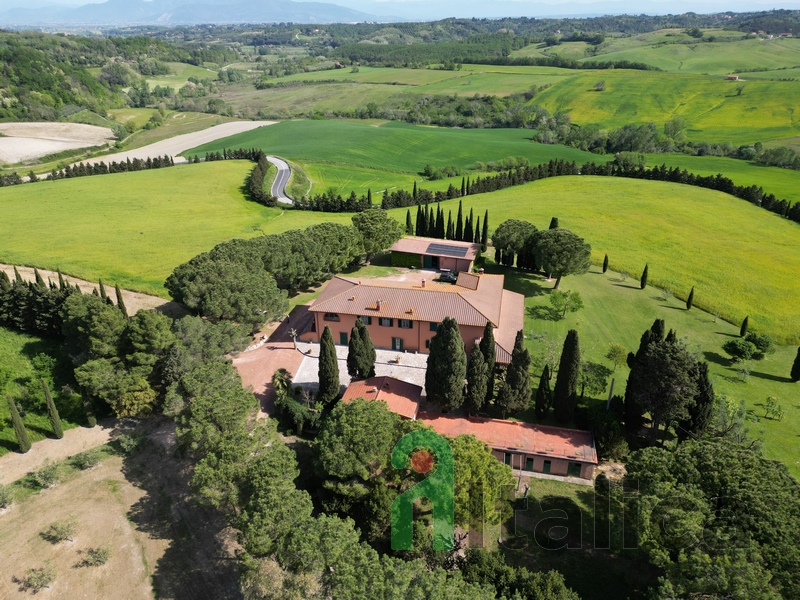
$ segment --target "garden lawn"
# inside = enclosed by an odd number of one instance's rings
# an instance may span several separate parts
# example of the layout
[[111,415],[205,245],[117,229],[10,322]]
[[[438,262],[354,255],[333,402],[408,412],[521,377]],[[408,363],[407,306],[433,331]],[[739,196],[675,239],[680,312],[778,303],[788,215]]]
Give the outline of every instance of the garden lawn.
[[[19,333],[0,327],[0,370],[10,373],[10,379],[4,387],[0,384],[0,456],[11,451],[17,451],[18,447],[7,403],[7,397],[16,398],[26,411],[23,420],[32,443],[53,434],[43,397],[38,402],[31,397],[25,399],[25,384],[34,375],[31,359],[40,353],[49,354],[58,360],[54,375],[57,386],[72,382],[71,370],[68,359],[61,352],[57,345],[49,341],[25,334]],[[75,427],[84,418],[79,399],[67,399],[60,394],[58,389],[51,389],[52,396],[60,413],[63,430]],[[33,383],[35,394],[40,395],[41,384]]]
[[[546,228],[552,216],[559,217],[561,226],[582,235],[593,247],[592,261],[599,265],[608,252],[611,268],[628,271],[637,277],[648,262],[650,284],[665,287],[684,299],[692,286],[696,286],[695,304],[736,324],[749,314],[751,326],[784,342],[800,342],[800,279],[796,276],[800,271],[800,226],[741,200],[719,192],[677,184],[617,178],[572,176],[553,178],[489,194],[471,196],[464,200],[464,209],[481,216],[488,208],[490,230],[509,218],[528,220],[540,228]],[[458,201],[442,202],[443,211],[457,210]],[[404,224],[405,208],[393,213]]]
[[[797,400],[799,385],[789,380],[789,374],[797,349],[796,345],[778,347],[775,353],[760,361],[750,361],[751,374],[746,379],[741,377],[722,349],[725,342],[738,336],[739,328],[696,308],[687,311],[684,302],[650,285],[644,290],[639,289],[638,281],[629,278],[623,282],[619,274],[610,270],[605,274],[595,265],[588,274],[563,278],[560,289],[579,292],[586,307],[559,320],[551,314],[549,299],[553,284],[540,276],[517,270],[498,267],[487,259],[487,271],[506,274],[506,287],[526,295],[525,333],[527,346],[533,358],[533,383],[537,386],[548,344],[556,347],[559,354],[568,330],[577,329],[584,360],[601,363],[613,369],[613,364],[604,358],[610,344],[615,342],[634,352],[638,349],[641,336],[657,318],[664,319],[668,329],[674,329],[694,354],[708,362],[715,391],[747,404],[751,436],[763,438],[766,457],[784,462],[795,477],[800,478],[800,464],[796,450],[796,440],[800,432],[800,404]],[[770,396],[779,398],[786,413],[782,421],[765,418],[765,399]],[[614,395],[624,395],[629,370],[625,364],[616,367]],[[535,422],[533,410],[515,416]],[[608,395],[601,394],[586,403],[604,403]],[[556,424],[551,418],[547,423]]]
[[286,122],[219,140],[185,152],[186,156],[237,147],[259,148],[268,153],[295,160],[319,161],[397,171],[407,173],[420,173],[428,163],[438,167],[451,165],[464,169],[473,167],[477,161],[487,162],[514,156],[526,156],[533,165],[555,158],[583,162],[603,159],[593,154],[562,146],[538,144],[530,142],[532,131],[523,129],[479,129],[467,130],[416,126],[398,122],[391,122],[379,127],[352,122],[331,120],[299,120]]

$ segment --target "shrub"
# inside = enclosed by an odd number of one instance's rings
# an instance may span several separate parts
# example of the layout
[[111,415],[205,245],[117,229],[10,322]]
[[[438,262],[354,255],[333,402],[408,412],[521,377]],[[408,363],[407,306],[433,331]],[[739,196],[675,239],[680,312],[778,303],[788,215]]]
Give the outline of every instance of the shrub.
[[77,468],[84,470],[94,467],[99,463],[102,457],[99,449],[94,449],[75,455],[72,459],[72,464]]
[[55,570],[49,563],[39,568],[30,568],[26,570],[25,575],[20,582],[23,591],[31,590],[34,594],[51,585],[55,579]]
[[54,463],[45,463],[45,465],[39,470],[32,474],[32,478],[35,484],[42,489],[48,488],[54,486],[58,481],[58,465]]
[[75,517],[71,516],[65,520],[54,522],[44,531],[40,533],[42,538],[54,544],[67,540],[72,541],[72,537],[76,533],[77,527],[77,523]]
[[82,560],[78,564],[78,566],[85,567],[91,567],[102,566],[109,560],[111,553],[108,548],[88,548],[86,551]]
[[754,356],[758,350],[754,344],[744,339],[735,339],[727,342],[723,345],[723,350],[731,356],[733,362],[739,362],[748,360]]
[[140,448],[146,440],[146,435],[139,432],[135,432],[133,433],[128,433],[120,435],[115,442],[117,449],[124,454],[131,454]]
[[12,492],[10,486],[6,486],[0,485],[0,509],[5,508],[10,505],[13,499]]
[[764,355],[775,353],[774,341],[768,334],[759,334],[752,332],[746,335],[744,339],[754,345],[758,351],[755,358],[763,358]]

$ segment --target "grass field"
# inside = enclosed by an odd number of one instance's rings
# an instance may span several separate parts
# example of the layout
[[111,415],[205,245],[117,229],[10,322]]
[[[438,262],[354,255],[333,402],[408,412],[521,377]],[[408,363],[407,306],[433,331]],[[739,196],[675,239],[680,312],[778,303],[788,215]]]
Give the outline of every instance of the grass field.
[[[614,129],[630,123],[655,122],[658,127],[676,115],[684,116],[688,124],[688,139],[744,144],[790,137],[800,134],[800,126],[794,98],[800,97],[800,82],[763,81],[729,82],[720,77],[685,75],[640,71],[611,70],[599,72],[584,73],[572,78],[568,78],[538,95],[534,101],[552,112],[563,111],[571,114],[575,122],[582,124],[593,123]],[[603,79],[607,88],[602,92],[594,92],[594,84]],[[738,86],[744,86],[741,96],[736,94]]]
[[351,122],[328,120],[301,120],[281,123],[213,142],[188,151],[184,155],[202,154],[234,147],[253,147],[262,149],[266,152],[294,160],[319,161],[415,174],[421,172],[425,165],[443,166],[452,165],[464,169],[473,167],[477,161],[499,160],[511,156],[526,156],[533,165],[556,157],[574,161],[603,160],[597,155],[561,146],[537,144],[530,141],[531,132],[523,129],[483,129],[465,130],[417,126],[396,122],[390,122],[378,127]]
[[[666,29],[638,35],[609,37],[597,48],[584,42],[565,42],[555,47],[547,47],[542,44],[534,44],[514,52],[511,56],[532,57],[555,55],[580,61],[628,61],[644,63],[672,73],[702,74],[721,75],[767,69],[772,70],[800,66],[800,39],[745,39],[742,32],[717,29],[705,29],[703,38],[698,40],[678,29]],[[715,42],[707,41],[713,37]]]
[[779,199],[784,198],[793,203],[800,200],[800,172],[776,167],[761,166],[751,162],[723,157],[703,156],[689,156],[678,154],[648,154],[647,159],[647,165],[653,166],[664,164],[668,167],[679,167],[700,175],[715,175],[720,173],[729,178],[738,185],[757,185],[763,187],[766,192],[775,194]]
[[167,112],[162,125],[152,129],[141,129],[136,131],[125,140],[124,149],[132,149],[144,146],[179,135],[203,130],[219,124],[240,120],[225,116],[194,112]]
[[0,261],[56,269],[93,281],[100,278],[127,288],[164,296],[163,280],[176,265],[224,240],[234,237],[250,237],[260,234],[271,220],[280,216],[280,212],[245,200],[240,189],[253,164],[244,160],[181,166],[165,169],[40,183],[0,189],[0,203],[5,211],[0,230]]
[[[31,397],[26,400],[25,385],[34,374],[31,359],[39,354],[47,354],[56,358],[59,362],[55,373],[56,383],[62,385],[71,382],[71,370],[69,362],[57,346],[45,340],[16,332],[0,327],[0,370],[8,372],[11,380],[4,386],[0,386],[0,456],[18,448],[10,416],[6,398],[10,396],[18,400],[27,411],[23,418],[31,443],[52,435],[52,429],[48,419],[43,397],[40,404]],[[69,429],[76,426],[83,418],[82,408],[62,398],[56,388],[50,391],[59,410],[63,429]],[[38,395],[40,386],[36,385],[34,390]]]
[[[726,341],[738,336],[739,328],[698,309],[686,310],[684,301],[671,296],[664,298],[659,290],[649,286],[642,291],[635,280],[622,281],[618,273],[609,271],[604,275],[595,265],[587,275],[567,277],[562,281],[561,289],[579,292],[586,308],[555,321],[550,313],[549,297],[554,284],[537,275],[497,267],[487,260],[487,271],[506,273],[506,287],[525,294],[525,323],[526,345],[534,358],[536,376],[540,373],[544,353],[548,344],[556,344],[559,352],[568,329],[576,329],[579,333],[583,359],[614,367],[605,357],[610,342],[620,343],[630,351],[636,351],[642,333],[651,326],[655,318],[661,318],[683,338],[692,352],[708,362],[715,391],[739,401],[744,400],[749,411],[751,434],[764,439],[766,456],[780,461],[789,467],[795,477],[800,477],[800,470],[795,441],[800,431],[800,405],[796,400],[798,386],[790,381],[788,375],[797,350],[795,346],[778,346],[776,353],[760,361],[751,361],[752,374],[745,380],[741,379],[721,348]],[[783,420],[765,419],[765,400],[769,395],[781,398],[786,414]],[[629,371],[624,363],[616,368],[614,393],[623,395]],[[598,398],[587,402],[605,402],[606,394]],[[536,420],[530,410],[523,418]],[[531,334],[544,335],[544,339],[531,339]]]
[[146,79],[151,89],[157,85],[163,87],[172,87],[176,92],[188,82],[189,77],[194,77],[201,80],[206,79],[217,80],[217,72],[201,67],[184,63],[172,62],[167,63],[171,70],[171,74],[155,76]]
[[[464,209],[474,208],[476,214],[490,213],[490,229],[509,218],[529,220],[539,227],[546,227],[553,215],[559,217],[561,225],[584,237],[593,246],[593,261],[598,265],[608,252],[612,268],[629,271],[635,278],[649,262],[649,282],[654,285],[663,285],[684,299],[692,286],[696,286],[695,305],[714,311],[736,324],[749,314],[751,326],[786,341],[800,342],[800,306],[795,299],[800,296],[800,280],[795,276],[800,270],[799,226],[752,205],[722,193],[670,183],[593,177],[558,177],[493,193],[473,196],[464,200]],[[457,200],[441,203],[445,211],[457,208]],[[403,208],[395,213],[398,220],[405,220]]]
[[142,128],[157,111],[156,109],[146,108],[126,108],[122,109],[113,109],[108,111],[109,115],[118,122],[124,124],[132,122],[137,129]]

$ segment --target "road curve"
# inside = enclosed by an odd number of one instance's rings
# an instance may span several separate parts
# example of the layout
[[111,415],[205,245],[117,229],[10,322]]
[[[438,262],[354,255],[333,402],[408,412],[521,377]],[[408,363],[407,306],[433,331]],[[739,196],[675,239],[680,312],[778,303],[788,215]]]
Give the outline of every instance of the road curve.
[[275,121],[238,121],[217,125],[201,131],[176,136],[143,147],[123,152],[101,156],[82,161],[85,164],[93,164],[101,162],[109,163],[113,161],[119,162],[137,158],[144,160],[167,155],[171,156],[176,164],[186,162],[185,158],[177,156],[181,153],[203,144],[261,127],[275,124]]
[[277,168],[278,172],[271,188],[270,193],[273,197],[277,198],[278,202],[289,204],[294,204],[293,200],[284,193],[291,173],[291,169],[288,163],[282,159],[272,156],[267,156],[267,160]]

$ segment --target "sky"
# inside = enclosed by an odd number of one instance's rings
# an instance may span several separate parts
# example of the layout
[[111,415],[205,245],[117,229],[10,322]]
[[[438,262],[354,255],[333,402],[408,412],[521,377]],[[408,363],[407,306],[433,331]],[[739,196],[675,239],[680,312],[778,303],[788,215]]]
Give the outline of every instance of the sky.
[[[341,5],[370,14],[400,17],[411,20],[430,20],[454,16],[463,17],[495,18],[505,16],[545,17],[550,16],[596,16],[606,14],[678,14],[685,12],[710,13],[728,11],[738,12],[768,10],[775,8],[798,8],[798,1],[774,0],[569,0],[564,1],[552,0],[329,0],[316,0]],[[58,5],[73,6],[102,2],[106,0],[0,0],[0,10],[19,6],[29,8]],[[202,2],[214,3],[214,0],[187,0],[187,3]]]

